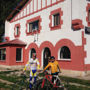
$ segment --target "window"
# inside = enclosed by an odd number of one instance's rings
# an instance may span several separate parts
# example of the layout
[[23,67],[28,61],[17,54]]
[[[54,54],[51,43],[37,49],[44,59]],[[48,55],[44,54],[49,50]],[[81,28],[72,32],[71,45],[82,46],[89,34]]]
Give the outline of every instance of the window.
[[60,23],[60,14],[58,13],[54,15],[53,14],[54,21],[53,19],[54,25],[52,26],[58,26]]
[[15,34],[16,36],[19,35],[19,26],[17,26],[16,29]]
[[6,58],[6,49],[4,48],[2,49],[0,49],[0,60],[5,60]]
[[59,57],[60,55],[60,59],[70,59],[71,57],[71,53],[68,47],[64,46],[60,49]]
[[21,61],[22,59],[22,48],[16,48],[16,61]]
[[39,29],[39,20],[36,21],[28,23],[28,32],[33,32]]
[[15,38],[20,36],[20,24],[16,24],[14,30],[14,34]]
[[26,28],[26,33],[27,35],[31,35],[35,34],[40,33],[41,28],[41,24],[40,26],[42,20],[39,15],[38,17],[37,15],[37,17],[32,18],[28,20],[27,19]]
[[49,26],[51,30],[54,30],[61,29],[61,25],[63,24],[63,21],[61,17],[62,17],[63,13],[61,10],[61,8],[60,8],[58,9],[57,9],[53,11],[51,11],[49,18],[50,18],[50,22]]

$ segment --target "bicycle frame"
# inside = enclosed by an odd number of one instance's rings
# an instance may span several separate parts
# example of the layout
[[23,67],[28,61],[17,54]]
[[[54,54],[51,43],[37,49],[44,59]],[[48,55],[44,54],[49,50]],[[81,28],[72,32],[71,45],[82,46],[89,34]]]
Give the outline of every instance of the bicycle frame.
[[43,80],[41,88],[43,88],[46,80],[45,79],[47,79],[53,86],[54,87],[58,88],[60,86],[57,86],[55,82],[55,85],[52,81],[52,75],[45,75],[45,78]]

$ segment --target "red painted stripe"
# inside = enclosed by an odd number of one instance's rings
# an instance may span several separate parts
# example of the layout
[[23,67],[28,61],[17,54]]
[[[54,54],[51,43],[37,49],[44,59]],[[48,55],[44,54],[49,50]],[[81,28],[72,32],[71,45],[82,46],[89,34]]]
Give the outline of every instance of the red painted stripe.
[[31,7],[29,3],[29,15],[30,13],[30,7]]
[[41,10],[42,8],[42,0],[41,1]]
[[[42,0],[41,1],[41,9],[40,9],[37,11],[31,13],[26,16],[22,15],[24,16],[20,18],[16,20],[15,21],[15,17],[10,21],[11,22],[9,23],[14,22],[16,21],[24,18],[31,15],[40,11],[48,8],[53,6],[54,5],[55,5],[64,1],[65,0],[59,0],[59,1],[52,4],[52,0],[51,1],[51,5],[49,5],[46,7],[42,8]],[[20,12],[24,10],[24,8],[20,11]],[[19,13],[16,15],[17,16]],[[33,0],[31,0],[31,1],[32,1]],[[25,4],[25,6],[26,6],[26,5]]]
[[24,17],[24,8],[23,11],[22,17]]
[[34,11],[34,0],[33,1],[33,13]]
[[37,9],[36,9],[38,12],[38,0],[37,1]]
[[27,6],[26,8],[26,17],[27,15]]
[[47,0],[46,1],[46,8],[47,6]]
[[51,1],[51,6],[52,4],[52,0]]

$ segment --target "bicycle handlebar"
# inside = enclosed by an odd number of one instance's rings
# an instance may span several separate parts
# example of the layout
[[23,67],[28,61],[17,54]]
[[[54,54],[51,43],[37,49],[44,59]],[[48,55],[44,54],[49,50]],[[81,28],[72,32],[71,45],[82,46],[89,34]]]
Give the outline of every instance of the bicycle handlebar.
[[45,69],[44,74],[49,74]]

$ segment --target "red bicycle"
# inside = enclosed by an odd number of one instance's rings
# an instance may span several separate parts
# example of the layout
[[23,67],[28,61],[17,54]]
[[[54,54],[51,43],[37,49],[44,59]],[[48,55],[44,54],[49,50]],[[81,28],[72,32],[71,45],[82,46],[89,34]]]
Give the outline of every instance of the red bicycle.
[[[43,79],[37,80],[37,82],[33,88],[33,90],[64,90],[64,86],[61,81],[59,77],[57,76],[59,75],[52,75],[48,74],[47,70],[46,72],[44,72],[45,75]],[[53,82],[52,80],[53,76],[55,78]]]

